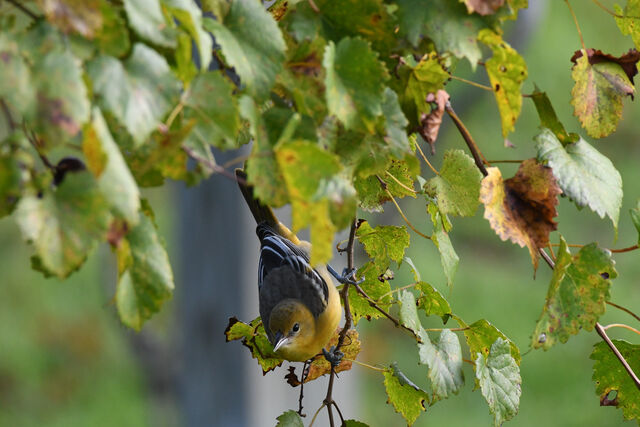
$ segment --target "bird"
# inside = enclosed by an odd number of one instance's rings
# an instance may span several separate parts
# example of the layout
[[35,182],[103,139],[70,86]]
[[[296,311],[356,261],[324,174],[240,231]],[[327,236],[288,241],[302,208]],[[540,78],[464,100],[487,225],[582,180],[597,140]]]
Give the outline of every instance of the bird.
[[310,263],[311,243],[300,239],[276,218],[271,208],[258,200],[254,194],[253,187],[247,183],[247,177],[243,169],[235,169],[237,181],[243,196],[257,223],[256,233],[261,245],[258,266],[259,310],[265,331],[276,355],[288,361],[307,361],[322,352],[333,365],[339,363],[341,354],[333,349],[327,352],[325,347],[335,332],[342,315],[339,293],[332,279],[333,274],[339,281],[343,277],[338,275],[333,269],[324,265],[312,267]]

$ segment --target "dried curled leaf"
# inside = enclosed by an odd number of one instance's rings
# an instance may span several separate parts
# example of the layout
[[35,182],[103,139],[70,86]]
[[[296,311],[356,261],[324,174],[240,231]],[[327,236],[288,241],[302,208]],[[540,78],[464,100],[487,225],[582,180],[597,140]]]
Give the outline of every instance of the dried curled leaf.
[[[352,366],[352,362],[349,360],[355,360],[361,349],[361,344],[359,339],[358,332],[354,329],[350,329],[347,333],[343,346],[339,349],[344,355],[340,364],[335,368],[335,372],[338,373],[344,371],[350,370]],[[305,379],[305,383],[316,379],[324,375],[329,374],[331,368],[330,364],[323,355],[319,355],[314,359],[309,368],[309,372]],[[337,345],[341,328],[337,328],[334,335],[324,348],[328,349]]]
[[549,233],[558,227],[553,219],[556,215],[557,196],[561,193],[551,169],[540,164],[534,159],[529,159],[522,163],[515,176],[503,182],[499,168],[488,168],[489,175],[483,179],[480,194],[480,200],[485,206],[485,217],[502,240],[508,239],[522,247],[526,245],[529,249],[535,270],[537,268],[539,248],[545,247],[549,241]]
[[419,130],[420,134],[430,145],[432,154],[435,154],[435,142],[438,136],[439,130],[442,123],[442,118],[444,114],[446,104],[450,97],[446,91],[440,89],[435,94],[429,93],[426,98],[426,102],[435,102],[436,106],[432,108],[430,114],[421,114],[421,126]]
[[474,12],[484,16],[493,14],[497,12],[504,4],[505,0],[463,0],[466,5],[469,13],[473,13]]

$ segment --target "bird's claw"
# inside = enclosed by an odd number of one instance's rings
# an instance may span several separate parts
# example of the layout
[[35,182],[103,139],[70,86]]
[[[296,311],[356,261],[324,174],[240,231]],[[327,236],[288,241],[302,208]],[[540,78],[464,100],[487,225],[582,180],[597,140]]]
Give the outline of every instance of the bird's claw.
[[343,357],[344,357],[344,353],[339,350],[337,350],[335,346],[330,346],[332,347],[328,350],[327,350],[323,348],[322,351],[325,358],[334,368],[339,366]]
[[346,268],[343,270],[342,274],[338,274],[331,266],[327,266],[329,271],[340,283],[345,284],[357,285],[361,284],[364,280],[364,278],[357,280],[355,276],[356,269],[352,269]]

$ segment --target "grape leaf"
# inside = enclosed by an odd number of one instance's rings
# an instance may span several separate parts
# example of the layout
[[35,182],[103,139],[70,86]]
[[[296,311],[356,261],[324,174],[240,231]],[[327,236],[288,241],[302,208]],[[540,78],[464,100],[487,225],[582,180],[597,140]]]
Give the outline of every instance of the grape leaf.
[[37,110],[35,130],[43,136],[45,143],[49,146],[62,143],[80,132],[84,123],[89,119],[90,107],[85,84],[82,77],[83,73],[79,63],[69,50],[55,51],[38,56],[32,68],[33,81],[37,89]]
[[600,138],[608,135],[615,131],[622,114],[622,101],[625,95],[633,96],[635,92],[635,87],[619,64],[612,62],[602,62],[591,64],[587,55],[582,54],[582,50],[580,55],[574,55],[573,59],[575,63],[572,73],[572,77],[575,82],[572,92],[572,99],[571,103],[574,107],[574,115],[577,116],[582,126],[591,137]]
[[344,427],[369,427],[368,425],[362,422],[355,420],[345,420],[344,423]]
[[344,38],[336,46],[332,41],[327,45],[323,60],[323,66],[325,70],[326,100],[330,115],[334,115],[344,124],[347,129],[361,130],[373,132],[376,118],[382,114],[382,105],[384,101],[384,83],[388,77],[385,67],[378,59],[377,55],[364,40],[357,38]]
[[275,427],[304,427],[303,421],[299,414],[295,411],[289,410],[277,417],[278,423]]
[[616,4],[614,5],[615,13],[623,17],[615,17],[615,20],[622,34],[627,35],[631,35],[633,41],[637,49],[640,49],[640,23],[638,23],[638,16],[640,16],[640,1],[636,0],[628,0],[623,10]]
[[406,248],[410,245],[410,237],[405,227],[391,226],[377,226],[373,229],[367,221],[363,221],[360,225],[356,233],[357,238],[363,245],[365,250],[373,262],[378,271],[383,272],[389,267],[391,260],[399,264],[402,262]]
[[225,332],[226,341],[242,340],[242,344],[250,350],[252,357],[257,360],[263,371],[263,375],[273,370],[282,364],[283,360],[278,357],[273,351],[273,347],[267,337],[260,317],[256,318],[248,324],[241,322],[236,317],[231,317]]
[[113,114],[127,129],[133,137],[136,144],[141,145],[147,138],[160,124],[161,120],[177,101],[179,88],[179,83],[173,75],[165,59],[156,52],[142,44],[134,44],[133,52],[124,64],[112,57],[104,55],[97,58],[88,64],[88,72],[93,82],[93,90],[99,95],[99,99],[102,110]]
[[452,245],[448,234],[444,227],[442,218],[440,213],[438,213],[434,216],[432,216],[434,228],[431,240],[438,249],[440,256],[442,265],[449,288],[453,287],[453,279],[459,263],[459,258]]
[[464,377],[462,369],[462,358],[460,342],[454,332],[447,329],[443,329],[438,340],[434,343],[429,339],[423,339],[422,343],[418,344],[419,350],[420,364],[428,365],[428,375],[431,382],[431,386],[433,394],[432,399],[432,404],[439,400],[449,397],[452,394],[457,394],[461,389],[464,383]]
[[389,142],[389,148],[392,155],[398,159],[402,159],[407,154],[412,153],[407,135],[406,129],[408,122],[402,111],[398,102],[398,96],[392,89],[386,88],[384,94],[384,100],[382,105],[382,109],[386,122],[386,129],[387,133],[385,140]]
[[500,35],[489,29],[482,29],[478,35],[478,40],[490,47],[493,52],[493,57],[486,61],[485,65],[500,113],[502,125],[502,134],[505,138],[514,128],[515,123],[520,114],[522,106],[522,96],[520,92],[522,84],[527,77],[527,69],[525,61],[513,48],[503,41]]
[[139,36],[159,46],[172,48],[176,46],[176,40],[177,32],[174,28],[169,26],[162,11],[161,5],[159,0],[123,0],[125,10],[127,14],[129,24]]
[[116,214],[127,221],[130,226],[137,224],[139,218],[140,196],[138,187],[117,145],[113,139],[99,109],[94,106],[91,124],[85,127],[83,134],[83,151],[87,160],[88,169],[92,172],[96,179],[101,192]]
[[387,402],[392,404],[396,412],[402,415],[408,425],[412,425],[421,413],[426,410],[425,403],[429,403],[429,397],[427,393],[408,380],[406,376],[398,369],[397,363],[393,362],[390,369],[383,371],[385,390],[387,394],[388,398]]
[[450,76],[440,63],[435,52],[423,57],[411,70],[405,91],[405,96],[413,100],[417,109],[417,118],[420,119],[423,114],[428,114],[431,109],[426,100],[428,93],[435,93],[439,90],[443,89]]
[[200,70],[207,70],[212,57],[212,49],[213,43],[210,35],[202,28],[202,11],[196,2],[192,0],[162,0],[162,2],[168,9],[171,15],[180,22],[181,25],[191,36],[198,47]]
[[401,35],[406,36],[407,40],[415,47],[417,47],[424,28],[424,23],[429,13],[429,9],[425,7],[422,0],[397,0],[398,10],[397,14],[399,23],[399,31]]
[[482,175],[471,158],[461,150],[447,150],[444,155],[443,164],[439,175],[426,182],[424,189],[430,195],[436,198],[439,210],[444,214],[450,214],[460,216],[473,216],[478,208]]
[[26,195],[20,201],[14,213],[16,219],[25,239],[34,244],[35,252],[44,271],[61,278],[65,278],[80,267],[97,242],[105,236],[108,227],[109,215],[108,206],[90,173],[85,171],[67,173],[58,187],[47,190],[40,198],[36,195]]
[[266,98],[275,80],[276,75],[280,72],[285,56],[286,45],[276,22],[260,3],[251,1],[233,1],[227,15],[219,21],[206,18],[204,24],[205,28],[214,34],[216,41],[221,47],[227,62],[233,67],[250,94],[258,98]]
[[115,298],[119,316],[124,324],[138,331],[142,328],[144,322],[160,309],[164,302],[171,298],[174,287],[173,274],[167,253],[161,238],[158,234],[151,209],[146,201],[142,200],[139,220],[137,225],[131,228],[124,238],[120,240],[116,249],[118,264],[119,275]]
[[500,170],[494,167],[488,169],[488,176],[483,179],[480,194],[480,200],[485,206],[485,217],[498,236],[503,240],[509,239],[522,247],[527,246],[529,250],[535,271],[538,264],[539,249],[548,246],[550,232],[556,230],[557,225],[553,219],[557,214],[555,206],[558,202],[557,197],[561,192],[552,173],[551,169],[540,164],[534,159],[528,159],[521,164],[515,176],[502,182]]
[[219,70],[200,74],[193,81],[182,97],[185,108],[185,120],[196,119],[196,124],[188,138],[197,140],[198,144],[206,145],[210,144],[222,149],[229,149],[238,147],[236,139],[240,125],[239,121],[237,99],[232,96],[233,87],[223,76]]
[[73,32],[77,33],[87,38],[92,39],[97,32],[101,30],[103,23],[100,4],[100,0],[40,0],[39,3],[48,21],[62,32],[66,34]]
[[518,365],[511,354],[509,342],[498,337],[492,345],[488,357],[478,352],[475,359],[476,367],[476,377],[480,386],[482,394],[487,402],[490,410],[494,417],[494,425],[498,426],[517,415],[521,393],[521,379]]
[[[385,277],[386,270],[380,271],[371,260],[357,270],[357,277],[361,278],[364,277],[364,281],[359,286],[376,302],[378,306],[384,310],[388,310],[391,302],[391,288]],[[365,318],[368,320],[379,318],[383,316],[380,312],[370,305],[368,301],[358,293],[354,291],[349,293],[349,298],[353,319],[354,326],[358,323],[361,318]]]
[[[358,194],[360,201],[360,206],[364,209],[371,211],[382,211],[382,204],[387,201],[391,201],[390,195],[394,197],[406,197],[404,196],[416,197],[415,192],[407,190],[413,188],[414,177],[419,173],[419,163],[417,159],[414,155],[408,155],[402,160],[389,159],[389,157],[384,155],[385,151],[383,150],[377,154],[383,157],[374,161],[375,169],[382,164],[385,179],[381,183],[378,175],[373,174],[369,174],[370,170],[367,173],[365,167],[360,168],[357,175],[354,180],[354,186]],[[395,179],[388,176],[392,175]],[[386,190],[391,194],[389,195]]]
[[[592,378],[596,384],[596,392],[600,397],[600,405],[613,406],[622,409],[625,420],[640,419],[640,404],[638,399],[640,392],[620,362],[605,342],[601,341],[595,345],[590,357],[594,361],[593,374]],[[635,373],[640,372],[640,345],[636,345],[620,340],[611,340]],[[610,394],[615,393],[615,398],[610,399]]]
[[574,143],[580,139],[579,135],[575,133],[567,133],[564,127],[557,117],[548,97],[545,92],[541,92],[536,85],[534,92],[531,94],[531,98],[534,103],[541,122],[541,127],[550,129],[562,144]]
[[561,189],[569,197],[579,206],[587,206],[603,218],[605,214],[611,219],[616,231],[622,199],[622,178],[610,160],[581,138],[577,142],[563,146],[550,129],[542,129],[541,133],[534,138],[536,145],[538,159],[545,162],[551,167]]
[[630,213],[632,220],[633,223],[638,233],[638,241],[640,244],[640,200],[639,200],[635,208],[631,209],[630,208]]
[[100,51],[110,55],[120,57],[129,52],[131,46],[129,33],[127,28],[127,24],[121,13],[122,8],[117,8],[105,2],[101,2],[102,26],[95,36],[95,41]]
[[20,48],[17,42],[3,33],[0,33],[0,56],[2,59],[2,67],[0,67],[0,98],[11,108],[16,110],[23,117],[29,118],[33,115],[35,107],[35,99],[36,92],[33,84],[31,72],[20,52]]
[[479,353],[486,358],[489,357],[491,346],[498,339],[509,341],[511,355],[519,366],[521,359],[519,348],[503,333],[488,321],[484,319],[479,320],[470,325],[463,322],[458,318],[461,327],[467,328],[464,333],[472,360],[475,361]]
[[[358,333],[354,328],[347,331],[343,346],[340,347],[340,351],[344,354],[343,358],[338,366],[334,368],[334,372],[337,373],[350,370],[352,366],[351,360],[355,360],[361,349],[361,344]],[[309,371],[305,378],[305,384],[331,372],[331,365],[323,355],[318,355],[309,366]],[[342,327],[338,327],[334,334],[325,347],[327,349],[337,345],[341,328]]]
[[0,155],[0,218],[1,218],[11,213],[14,209],[22,193],[22,173],[20,169],[20,165],[12,155]]
[[398,301],[400,304],[399,317],[401,324],[410,329],[419,337],[422,339],[428,340],[426,333],[423,329],[421,322],[418,315],[416,299],[413,293],[407,290],[402,290],[398,296]]
[[573,335],[577,334],[582,329],[591,331],[599,317],[605,312],[605,302],[610,298],[609,289],[612,281],[617,275],[610,252],[600,248],[594,243],[582,247],[576,256],[572,256],[564,239],[562,237],[557,254],[556,263],[546,298],[545,304],[532,336],[532,347],[549,349],[558,341],[565,343]]
[[440,316],[445,324],[451,315],[451,308],[447,300],[432,286],[425,282],[420,281],[415,285],[415,289],[421,292],[417,300],[417,307],[424,310],[427,316],[434,315]]

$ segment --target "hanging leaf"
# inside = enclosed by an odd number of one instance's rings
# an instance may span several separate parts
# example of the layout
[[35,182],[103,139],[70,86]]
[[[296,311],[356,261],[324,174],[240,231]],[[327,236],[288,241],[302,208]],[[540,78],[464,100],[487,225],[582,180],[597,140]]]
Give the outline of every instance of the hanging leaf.
[[406,249],[410,243],[410,237],[405,227],[391,226],[378,226],[373,229],[367,221],[362,221],[356,233],[357,238],[363,245],[365,250],[378,270],[382,272],[388,269],[392,260],[399,264],[402,262]]
[[398,368],[396,362],[393,362],[389,370],[383,371],[385,391],[388,397],[388,403],[391,403],[397,413],[401,414],[406,421],[408,425],[412,425],[421,413],[426,410],[425,403],[429,403],[429,397],[427,393],[418,387],[405,376]]
[[198,4],[193,0],[162,0],[162,2],[168,9],[170,14],[179,21],[181,27],[189,33],[198,48],[199,56],[198,60],[201,70],[207,70],[212,57],[212,49],[213,43],[210,35],[202,28],[202,12]]
[[424,115],[428,114],[431,109],[429,103],[425,100],[428,94],[437,92],[444,89],[444,86],[450,77],[448,73],[439,62],[436,53],[424,56],[412,70],[406,87],[405,96],[413,100],[417,109],[417,118],[419,119]]
[[415,285],[415,289],[421,292],[417,300],[417,308],[424,310],[427,316],[434,315],[441,316],[443,323],[447,322],[452,313],[451,308],[447,300],[442,296],[440,292],[430,285],[428,283],[420,281]]
[[535,271],[538,264],[539,250],[547,246],[549,242],[549,233],[557,229],[557,225],[553,219],[557,215],[556,206],[558,202],[557,197],[561,192],[552,173],[551,169],[540,164],[534,159],[528,159],[521,164],[515,176],[503,182],[499,168],[488,168],[488,176],[483,179],[480,194],[480,200],[485,206],[485,212],[484,217],[489,221],[492,228],[503,241],[508,239],[522,247],[528,247]]
[[441,331],[439,339],[434,343],[429,339],[425,339],[422,343],[418,344],[419,350],[420,364],[428,365],[428,376],[431,382],[432,393],[432,404],[441,399],[447,398],[452,394],[457,394],[461,389],[464,384],[464,377],[462,369],[462,357],[460,344],[457,336],[447,328]]
[[605,303],[610,298],[609,291],[611,280],[618,277],[609,251],[601,249],[594,243],[582,247],[576,256],[572,256],[564,239],[561,237],[560,244],[556,257],[556,263],[543,310],[533,332],[531,345],[535,348],[549,349],[557,342],[565,343],[573,335],[577,334],[581,330],[591,331],[599,318],[605,311]]
[[548,97],[545,92],[541,92],[536,85],[534,92],[531,96],[541,121],[541,127],[550,129],[563,145],[576,142],[580,139],[580,135],[573,133],[567,133],[564,127],[557,117]]
[[615,14],[622,17],[615,16],[615,20],[622,34],[627,35],[631,35],[633,41],[637,49],[640,49],[640,26],[638,22],[638,18],[640,15],[640,3],[636,0],[628,0],[623,10],[619,5],[615,4],[614,5]]
[[[391,289],[386,275],[387,269],[381,271],[372,261],[366,263],[358,269],[356,276],[365,280],[359,285],[368,296],[374,300],[381,309],[388,310],[391,305],[392,300],[391,295]],[[380,318],[384,315],[370,305],[368,301],[358,293],[354,291],[349,293],[349,298],[353,319],[354,326],[358,323],[360,319],[365,318],[368,320]]]
[[252,357],[257,360],[263,371],[263,375],[275,369],[283,363],[283,359],[280,359],[273,351],[273,347],[267,337],[261,320],[259,317],[247,324],[240,321],[237,318],[231,317],[225,332],[226,341],[242,340],[242,344],[250,350]]
[[521,356],[518,348],[506,335],[485,319],[478,320],[470,325],[467,325],[459,319],[457,319],[461,327],[468,327],[464,333],[472,360],[475,362],[479,354],[486,358],[489,357],[491,346],[498,339],[508,341],[510,345],[510,353],[514,360],[519,365],[521,361]]
[[161,8],[160,0],[123,0],[125,10],[127,14],[129,24],[140,37],[162,47],[172,48],[176,46],[177,31],[173,28],[169,26]]
[[564,194],[571,198],[579,206],[587,206],[601,217],[609,216],[616,230],[622,201],[622,178],[610,160],[582,139],[574,143],[563,146],[550,129],[542,129],[541,133],[534,138],[539,160],[545,162],[550,166],[557,181]]
[[459,258],[452,245],[448,234],[443,223],[443,219],[439,212],[432,216],[433,226],[433,233],[431,237],[431,240],[439,250],[442,265],[449,288],[452,288],[453,284],[453,279],[459,262]]
[[289,410],[277,417],[278,423],[275,427],[304,427],[303,421],[299,414],[295,411]]
[[494,417],[494,425],[499,426],[514,417],[518,411],[521,392],[521,380],[519,367],[510,352],[510,344],[500,337],[492,344],[488,357],[478,352],[475,359],[476,367],[476,376],[483,395],[489,406],[490,411]]

